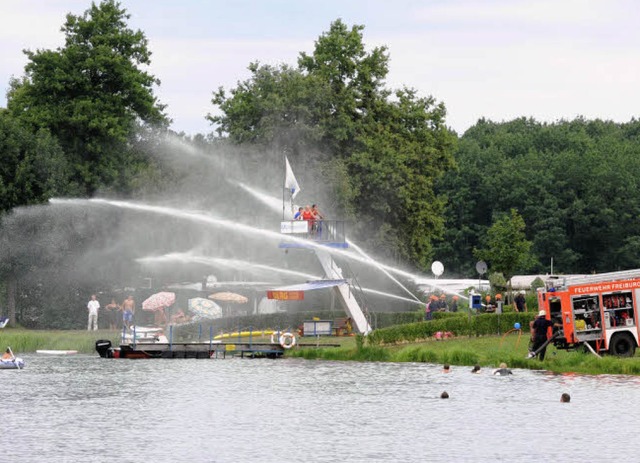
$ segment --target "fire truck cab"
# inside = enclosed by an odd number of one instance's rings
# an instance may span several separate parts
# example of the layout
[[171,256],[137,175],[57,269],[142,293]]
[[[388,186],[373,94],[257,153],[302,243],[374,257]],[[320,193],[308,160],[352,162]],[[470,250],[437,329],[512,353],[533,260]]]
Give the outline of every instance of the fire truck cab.
[[587,345],[595,352],[608,353],[619,356],[633,356],[639,340],[638,309],[640,302],[640,269],[576,277],[550,277],[545,283],[545,288],[539,288],[537,293],[539,309],[545,311],[548,319],[563,326],[554,339],[554,345],[560,349],[571,349]]

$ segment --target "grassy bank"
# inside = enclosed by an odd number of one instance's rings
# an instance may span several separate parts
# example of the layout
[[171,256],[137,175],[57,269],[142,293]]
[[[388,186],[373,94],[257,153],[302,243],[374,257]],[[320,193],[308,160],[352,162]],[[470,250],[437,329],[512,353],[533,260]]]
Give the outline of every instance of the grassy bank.
[[419,362],[471,366],[478,363],[485,368],[495,368],[502,362],[506,362],[511,368],[541,369],[562,373],[605,374],[623,374],[640,375],[640,356],[629,358],[621,358],[606,356],[600,359],[591,354],[574,351],[570,352],[556,349],[552,346],[548,347],[545,361],[527,359],[528,349],[528,336],[523,335],[519,342],[516,333],[508,336],[503,340],[502,336],[461,337],[440,341],[431,340],[407,344],[378,346],[360,344],[354,339],[339,348],[329,349],[297,349],[287,353],[287,355],[312,359],[398,362]]
[[116,344],[120,336],[119,332],[103,330],[94,331],[60,330],[40,330],[6,329],[0,330],[0,349],[3,351],[9,345],[16,354],[32,353],[38,350],[76,350],[82,353],[95,353],[95,342],[99,339],[109,339]]
[[[517,334],[511,334],[504,338],[497,336],[462,336],[441,341],[431,340],[390,345],[371,345],[360,337],[345,337],[299,338],[297,348],[287,351],[287,356],[315,359],[346,361],[419,362],[465,366],[478,364],[487,369],[496,367],[502,362],[506,362],[511,368],[543,369],[559,373],[612,374],[623,374],[640,375],[640,351],[634,358],[620,358],[609,356],[599,359],[591,354],[558,350],[551,346],[547,349],[547,356],[544,362],[527,359],[528,336],[524,333],[518,342]],[[16,354],[32,353],[39,349],[62,350],[76,350],[90,355],[95,353],[95,341],[99,339],[110,339],[116,346],[119,342],[120,332],[101,330],[93,332],[81,331],[49,331],[14,329],[0,330],[0,348],[11,347]],[[324,344],[339,344],[340,347],[316,348]],[[255,341],[268,339],[255,338]]]

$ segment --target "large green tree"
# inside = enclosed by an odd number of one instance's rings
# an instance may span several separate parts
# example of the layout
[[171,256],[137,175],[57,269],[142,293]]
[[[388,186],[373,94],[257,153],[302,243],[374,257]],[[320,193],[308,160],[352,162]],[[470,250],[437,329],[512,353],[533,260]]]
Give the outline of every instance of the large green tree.
[[531,266],[533,260],[530,252],[532,243],[526,239],[525,232],[526,225],[523,219],[515,209],[511,209],[510,214],[500,214],[494,221],[491,227],[487,230],[487,234],[481,240],[484,244],[483,248],[474,250],[476,257],[489,263],[493,272],[498,272],[503,274],[507,281],[518,272],[527,272]]
[[354,225],[361,238],[383,255],[407,259],[425,269],[432,257],[431,241],[442,233],[443,199],[435,194],[433,187],[436,178],[455,164],[452,155],[457,138],[445,125],[446,109],[430,97],[420,97],[414,90],[405,88],[394,92],[384,86],[389,60],[387,49],[381,46],[368,52],[363,40],[363,26],[348,27],[339,19],[317,41],[312,54],[300,53],[297,68],[284,65],[277,67],[250,64],[251,77],[229,91],[218,89],[212,101],[221,111],[208,117],[217,127],[219,135],[238,143],[249,143],[269,147],[280,153],[285,152],[308,172],[317,172],[325,181],[325,186],[337,199],[335,212],[357,220]]
[[142,32],[129,29],[126,22],[129,16],[115,0],[105,0],[98,4],[93,3],[82,16],[68,15],[61,30],[65,35],[65,45],[54,50],[24,51],[28,58],[24,78],[13,80],[8,95],[8,108],[13,115],[35,132],[43,127],[59,140],[72,168],[72,178],[81,192],[92,193],[102,187],[115,187],[125,190],[133,177],[145,167],[145,161],[131,149],[128,143],[139,127],[166,123],[166,117],[153,92],[153,86],[159,84],[158,80],[142,68],[151,62],[147,40]]

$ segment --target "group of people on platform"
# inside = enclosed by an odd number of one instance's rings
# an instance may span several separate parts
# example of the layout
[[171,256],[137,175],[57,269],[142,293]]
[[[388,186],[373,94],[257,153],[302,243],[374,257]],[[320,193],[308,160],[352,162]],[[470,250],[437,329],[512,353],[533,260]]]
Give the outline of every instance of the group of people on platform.
[[[110,330],[120,329],[121,326],[125,326],[127,329],[130,328],[134,316],[135,308],[135,302],[132,295],[128,295],[121,304],[116,303],[115,298],[112,298],[111,302],[104,306],[105,316]],[[94,330],[98,330],[98,314],[101,307],[96,295],[94,293],[87,305],[88,317],[88,331]]]
[[301,221],[303,220],[308,222],[308,230],[310,234],[318,235],[322,235],[322,221],[324,217],[319,210],[317,204],[310,205],[312,206],[307,205],[303,208],[304,207],[299,207],[298,211],[294,215],[293,219]]

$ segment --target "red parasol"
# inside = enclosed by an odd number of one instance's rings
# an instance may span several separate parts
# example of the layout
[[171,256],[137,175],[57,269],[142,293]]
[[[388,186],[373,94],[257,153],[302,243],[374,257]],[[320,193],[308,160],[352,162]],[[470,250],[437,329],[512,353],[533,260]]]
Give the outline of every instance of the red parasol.
[[154,294],[145,300],[142,304],[142,309],[146,311],[156,311],[170,306],[175,303],[176,298],[175,293],[171,292],[161,292]]

